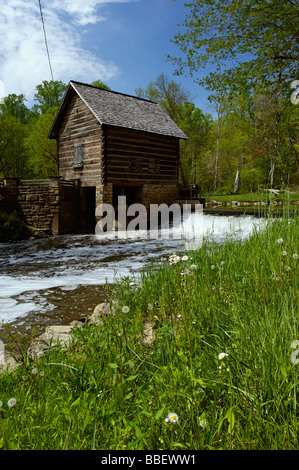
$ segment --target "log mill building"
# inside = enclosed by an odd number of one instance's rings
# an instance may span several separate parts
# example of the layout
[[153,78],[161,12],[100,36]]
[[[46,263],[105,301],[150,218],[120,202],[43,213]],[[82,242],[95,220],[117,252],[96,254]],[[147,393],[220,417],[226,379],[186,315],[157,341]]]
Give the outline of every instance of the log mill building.
[[127,204],[138,202],[148,207],[152,203],[161,203],[172,204],[179,196],[178,174],[179,170],[179,140],[188,138],[158,104],[144,99],[100,88],[74,81],[70,81],[49,134],[49,138],[57,141],[58,176],[64,180],[80,180],[81,188],[85,189],[91,212],[101,203],[117,204],[118,195],[126,195]]

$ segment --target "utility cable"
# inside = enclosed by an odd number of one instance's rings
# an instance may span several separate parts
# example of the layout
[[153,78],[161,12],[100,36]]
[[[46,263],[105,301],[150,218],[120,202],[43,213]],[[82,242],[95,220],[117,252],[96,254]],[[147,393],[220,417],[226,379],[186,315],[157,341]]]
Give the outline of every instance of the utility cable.
[[42,10],[41,1],[39,0],[39,4],[41,17],[43,27],[45,42],[48,58],[48,59],[52,81],[54,81],[53,73],[51,63],[49,51],[47,39],[46,33],[44,20]]

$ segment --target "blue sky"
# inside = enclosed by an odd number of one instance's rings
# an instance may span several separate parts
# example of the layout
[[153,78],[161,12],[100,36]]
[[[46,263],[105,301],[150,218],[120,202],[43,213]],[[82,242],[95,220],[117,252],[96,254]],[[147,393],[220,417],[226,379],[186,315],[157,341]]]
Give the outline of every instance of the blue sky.
[[[186,0],[108,0],[41,0],[54,79],[68,83],[71,79],[89,83],[99,78],[113,90],[134,95],[136,88],[145,86],[162,72],[180,84],[185,89],[192,93],[194,105],[209,113],[207,93],[189,77],[174,77],[175,66],[166,60],[167,54],[176,55],[180,53],[179,49],[170,41],[179,29],[178,24],[182,24],[188,10],[184,5]],[[43,33],[38,0],[2,0],[2,23],[0,31],[0,94],[21,93],[26,95],[28,107],[32,104],[36,85],[51,78]]]

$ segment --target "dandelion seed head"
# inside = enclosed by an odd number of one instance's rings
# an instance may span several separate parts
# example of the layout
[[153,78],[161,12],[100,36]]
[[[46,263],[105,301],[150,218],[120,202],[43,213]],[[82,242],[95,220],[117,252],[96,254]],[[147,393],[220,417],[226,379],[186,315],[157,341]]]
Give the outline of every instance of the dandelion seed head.
[[124,306],[122,309],[123,314],[124,313],[128,313],[129,311],[129,307],[128,306]]
[[286,251],[282,251],[282,256],[286,256],[287,254],[287,252]]
[[202,418],[198,418],[198,422],[200,426],[204,429],[208,427],[208,421],[206,419]]
[[283,243],[283,239],[281,238],[280,237],[277,241],[277,243],[282,244]]
[[196,270],[197,268],[198,267],[194,264],[190,265],[190,267],[191,270]]
[[9,407],[14,407],[16,404],[16,400],[15,398],[11,398],[7,401],[9,402],[7,403]]
[[181,273],[182,276],[187,275],[191,274],[189,273],[191,272],[187,269],[184,269]]
[[293,259],[298,259],[299,255],[297,254],[293,254]]

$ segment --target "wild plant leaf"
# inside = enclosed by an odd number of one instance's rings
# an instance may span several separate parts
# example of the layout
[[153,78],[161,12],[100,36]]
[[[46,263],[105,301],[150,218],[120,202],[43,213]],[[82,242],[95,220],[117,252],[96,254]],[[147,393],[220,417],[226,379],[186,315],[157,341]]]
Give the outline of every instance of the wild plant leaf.
[[118,368],[118,365],[115,363],[110,363],[108,364],[109,366],[110,367],[114,369]]
[[157,420],[161,417],[164,412],[165,408],[165,404],[160,410],[158,410],[155,416],[155,420]]

